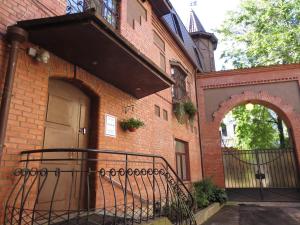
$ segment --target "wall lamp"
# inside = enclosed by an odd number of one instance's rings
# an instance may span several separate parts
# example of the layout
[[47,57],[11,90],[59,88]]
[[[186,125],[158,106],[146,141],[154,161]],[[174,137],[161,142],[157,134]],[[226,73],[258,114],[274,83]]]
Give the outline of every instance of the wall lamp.
[[41,49],[29,48],[28,51],[28,55],[29,55],[39,62],[41,62],[47,64],[49,61],[50,57],[50,53],[47,51],[43,49]]

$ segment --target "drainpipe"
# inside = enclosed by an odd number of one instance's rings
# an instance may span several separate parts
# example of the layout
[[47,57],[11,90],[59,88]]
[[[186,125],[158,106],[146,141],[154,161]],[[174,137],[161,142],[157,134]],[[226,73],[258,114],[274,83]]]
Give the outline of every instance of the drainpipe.
[[2,156],[3,151],[7,125],[8,119],[9,110],[11,101],[12,91],[14,80],[16,69],[17,61],[19,46],[22,42],[26,41],[28,36],[26,31],[19,27],[15,26],[11,26],[7,28],[7,32],[6,37],[10,45],[11,45],[9,55],[8,63],[5,78],[5,80],[1,102],[0,113],[0,161]]
[[[204,167],[203,162],[204,164],[203,157],[203,152],[202,152],[203,150],[201,136],[201,124],[199,112],[199,108],[198,101],[200,96],[198,96],[197,79],[198,70],[197,68],[195,69],[194,82],[195,87],[196,101],[197,103],[196,103],[198,111],[197,113],[198,119],[198,134],[200,149],[201,168],[201,171],[202,179],[204,179]],[[202,108],[201,110],[203,110]]]

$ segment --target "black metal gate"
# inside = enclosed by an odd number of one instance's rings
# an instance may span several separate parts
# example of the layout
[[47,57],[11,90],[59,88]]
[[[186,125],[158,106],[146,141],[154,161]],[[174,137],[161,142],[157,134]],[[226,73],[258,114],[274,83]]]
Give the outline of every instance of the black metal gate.
[[281,149],[259,150],[243,150],[223,149],[223,160],[225,176],[225,184],[230,200],[241,201],[300,201],[299,180],[299,176],[297,164],[294,151],[293,149]]

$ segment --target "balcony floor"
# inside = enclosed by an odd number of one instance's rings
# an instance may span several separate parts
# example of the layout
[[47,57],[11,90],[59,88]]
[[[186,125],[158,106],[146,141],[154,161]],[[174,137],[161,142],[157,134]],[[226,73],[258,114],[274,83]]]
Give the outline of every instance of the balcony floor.
[[144,55],[130,43],[116,30],[112,28],[101,18],[93,11],[46,18],[23,21],[19,21],[16,25],[26,30],[29,34],[29,41],[51,52],[65,60],[84,69],[99,78],[113,85],[127,93],[139,99],[163,90],[170,87],[174,82],[171,77],[158,67],[154,62]]

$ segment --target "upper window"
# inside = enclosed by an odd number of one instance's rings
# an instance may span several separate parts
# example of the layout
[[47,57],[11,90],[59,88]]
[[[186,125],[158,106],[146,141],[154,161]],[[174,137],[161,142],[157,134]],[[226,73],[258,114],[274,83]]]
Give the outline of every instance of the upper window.
[[191,82],[188,81],[188,79],[185,80],[187,80],[186,83],[186,90],[187,88],[186,93],[187,91],[186,95],[191,99],[192,95],[191,93],[192,89],[191,86]]
[[101,1],[91,1],[94,2],[99,2],[95,4],[101,4],[102,1],[103,1],[103,6],[101,7],[102,11],[101,13],[104,19],[114,27],[116,28],[117,27],[118,15],[117,11],[118,3],[117,5],[118,0],[100,0]]
[[180,68],[176,66],[173,66],[171,69],[172,78],[174,79],[175,83],[172,87],[172,94],[173,100],[180,101],[180,100],[184,100],[187,96],[186,84],[186,80],[187,74],[183,72],[184,71]]
[[69,14],[77,13],[82,12],[84,11],[86,7],[83,5],[87,5],[82,3],[82,0],[67,0],[67,2],[66,13]]

